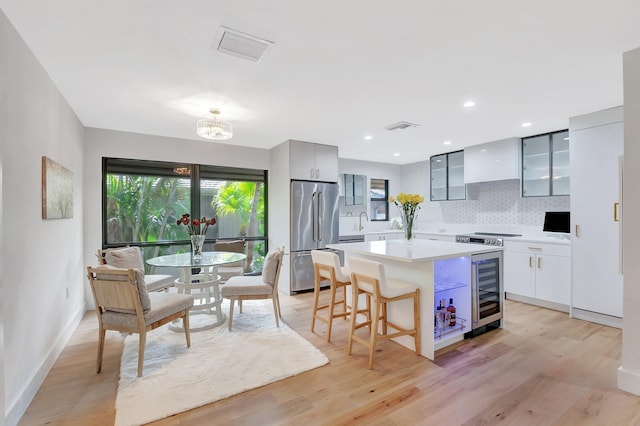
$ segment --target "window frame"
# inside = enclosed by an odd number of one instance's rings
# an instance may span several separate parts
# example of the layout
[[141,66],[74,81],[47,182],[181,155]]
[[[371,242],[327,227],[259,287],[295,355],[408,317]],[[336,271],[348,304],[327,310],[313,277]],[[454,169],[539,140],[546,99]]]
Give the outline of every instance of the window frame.
[[[370,221],[390,221],[389,212],[389,201],[388,203],[389,195],[389,180],[380,178],[370,178],[369,203],[370,201]],[[377,198],[371,197],[371,188],[373,187],[372,183],[374,180],[384,182],[384,197]],[[385,218],[381,219],[377,219],[373,213],[373,202],[379,203],[381,202],[384,201],[385,211]]]
[[[161,246],[190,246],[190,239],[172,240],[164,240],[153,242],[124,241],[110,244],[107,240],[107,205],[108,201],[107,180],[108,174],[128,174],[132,175],[186,178],[188,173],[190,180],[190,205],[189,212],[195,216],[200,216],[201,207],[200,202],[200,179],[217,179],[229,181],[248,181],[261,182],[264,186],[264,236],[243,236],[219,238],[215,239],[209,238],[205,240],[205,244],[212,243],[217,240],[229,240],[242,238],[246,241],[264,241],[265,254],[268,250],[268,170],[238,168],[221,166],[134,159],[107,157],[102,157],[102,205],[101,209],[102,223],[102,249],[126,246],[138,246],[142,248]],[[189,171],[185,173],[178,171],[185,168]]]

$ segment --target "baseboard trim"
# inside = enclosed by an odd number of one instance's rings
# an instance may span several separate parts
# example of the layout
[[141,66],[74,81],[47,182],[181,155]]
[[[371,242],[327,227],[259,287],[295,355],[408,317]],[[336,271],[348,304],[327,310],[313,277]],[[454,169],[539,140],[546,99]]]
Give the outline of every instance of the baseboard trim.
[[617,328],[622,329],[622,318],[612,316],[576,308],[572,308],[571,317],[574,318],[588,321],[600,324]]
[[24,414],[62,351],[77,328],[86,311],[86,303],[83,303],[80,309],[73,315],[64,329],[37,370],[24,386],[20,395],[7,409],[5,419],[5,424],[10,425],[17,425]]
[[551,302],[526,296],[519,295],[507,292],[505,294],[506,299],[515,301],[534,305],[567,313],[569,313],[569,306],[561,303]]
[[617,375],[618,378],[617,383],[617,387],[622,390],[636,395],[640,395],[640,374],[629,371],[625,369],[622,366],[618,368]]

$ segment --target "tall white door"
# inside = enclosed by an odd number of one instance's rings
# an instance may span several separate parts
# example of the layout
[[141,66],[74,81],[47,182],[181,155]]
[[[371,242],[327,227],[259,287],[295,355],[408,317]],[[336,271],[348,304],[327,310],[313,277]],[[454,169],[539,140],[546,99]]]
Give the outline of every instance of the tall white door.
[[617,221],[620,210],[619,158],[623,153],[623,122],[616,122],[570,132],[571,190],[572,251],[572,307],[622,318],[623,278],[619,267],[620,251],[620,230],[621,222]]

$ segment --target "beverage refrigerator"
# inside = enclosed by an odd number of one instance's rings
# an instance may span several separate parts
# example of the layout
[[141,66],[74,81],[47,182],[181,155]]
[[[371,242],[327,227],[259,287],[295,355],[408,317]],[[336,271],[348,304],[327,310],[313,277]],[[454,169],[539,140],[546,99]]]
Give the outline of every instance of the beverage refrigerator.
[[[310,250],[330,250],[325,246],[329,244],[338,243],[339,231],[339,217],[338,201],[339,191],[337,183],[330,183],[292,180],[291,185],[291,215],[290,219],[291,227],[290,255],[291,261],[291,294],[314,288],[314,273]],[[342,252],[336,252],[339,256]]]

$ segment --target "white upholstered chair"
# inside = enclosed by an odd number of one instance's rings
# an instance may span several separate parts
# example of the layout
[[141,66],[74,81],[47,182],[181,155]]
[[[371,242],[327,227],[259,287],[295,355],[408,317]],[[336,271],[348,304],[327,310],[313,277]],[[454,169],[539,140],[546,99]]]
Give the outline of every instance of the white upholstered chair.
[[272,299],[276,324],[279,328],[279,317],[281,317],[280,305],[278,295],[278,284],[279,276],[284,254],[284,247],[270,250],[265,257],[261,276],[239,276],[231,277],[221,289],[221,296],[230,300],[230,308],[228,322],[230,332],[232,328],[233,315],[235,302],[238,301],[239,309],[242,314],[242,301],[246,300],[267,299]]
[[[361,258],[349,258],[349,264],[353,293],[352,309],[358,310],[358,298],[361,293],[373,299],[371,317],[361,323],[357,323],[357,314],[351,317],[351,329],[348,344],[348,354],[351,355],[353,340],[369,348],[369,369],[373,369],[373,359],[377,341],[390,339],[404,335],[414,336],[416,354],[420,356],[420,301],[419,290],[416,285],[406,282],[386,277],[384,267],[381,263]],[[406,328],[387,320],[387,304],[413,298],[413,328]],[[365,326],[369,326],[370,334],[366,340],[355,335],[356,330]],[[388,326],[398,331],[388,334]],[[380,323],[381,333],[378,333]]]
[[142,376],[145,344],[147,332],[176,319],[182,318],[186,339],[187,347],[190,347],[189,320],[189,311],[194,303],[193,297],[189,295],[165,293],[159,292],[148,293],[144,281],[144,274],[138,269],[122,269],[113,267],[109,265],[103,265],[96,267],[87,267],[87,273],[95,303],[99,324],[99,343],[97,361],[97,373],[101,371],[104,343],[106,330],[112,330],[139,334],[138,376]]
[[[131,268],[145,271],[144,263],[140,248],[135,245],[130,247],[125,247],[104,249],[98,250],[98,259],[100,264],[107,264],[114,267],[126,269]],[[146,274],[145,281],[148,291],[162,291],[174,285],[176,279],[173,275],[159,274]]]

